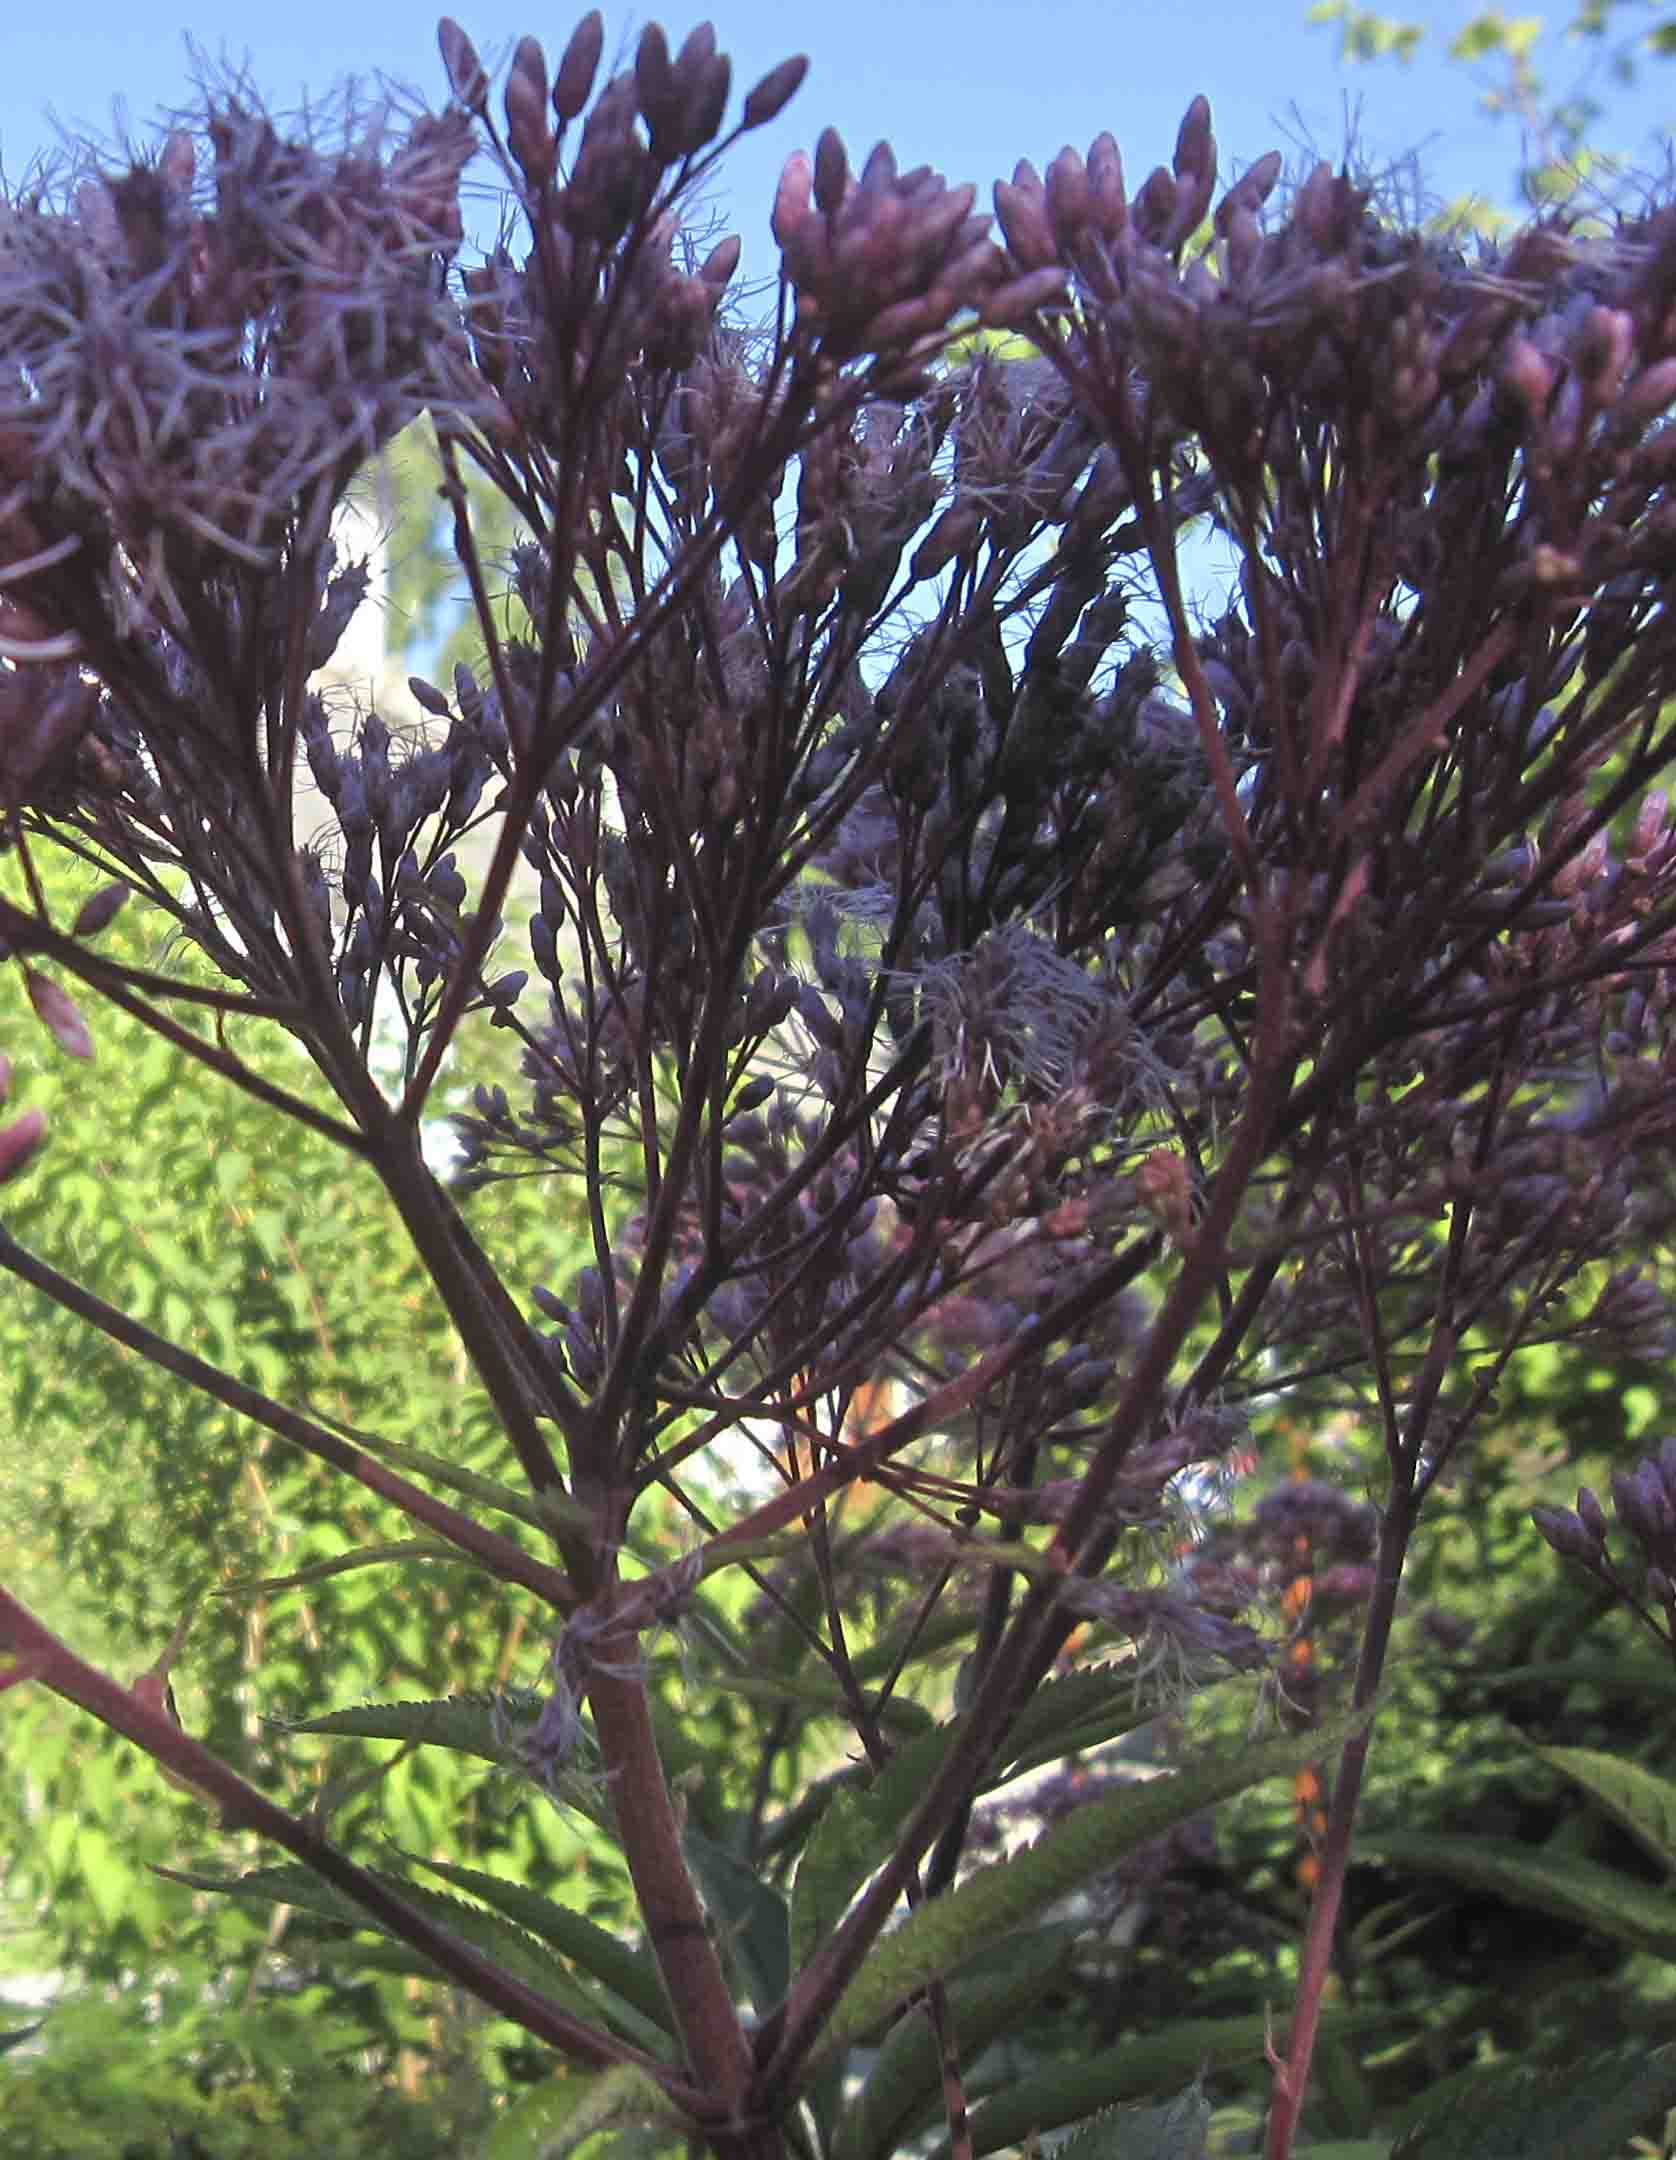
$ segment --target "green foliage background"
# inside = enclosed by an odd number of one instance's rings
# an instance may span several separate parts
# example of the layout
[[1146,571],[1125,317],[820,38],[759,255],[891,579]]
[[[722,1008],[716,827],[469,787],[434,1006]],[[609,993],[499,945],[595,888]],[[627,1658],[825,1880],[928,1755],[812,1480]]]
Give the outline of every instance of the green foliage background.
[[[82,1654],[136,1676],[154,1660],[184,1613],[196,1616],[173,1678],[186,1724],[290,1805],[310,1805],[320,1780],[367,1767],[356,1746],[280,1747],[270,1721],[360,1699],[423,1696],[534,1678],[547,1645],[529,1640],[500,1586],[449,1562],[368,1567],[281,1590],[240,1589],[405,1534],[403,1520],[300,1456],[14,1284],[0,1294],[0,1497],[9,1578]],[[109,1008],[92,1015],[97,1057],[90,1068],[62,1059],[31,1015],[16,967],[0,970],[0,1033],[16,1063],[13,1097],[47,1109],[52,1139],[30,1174],[7,1191],[11,1233],[149,1325],[281,1399],[492,1473],[501,1470],[496,1430],[379,1188],[322,1138],[293,1130]],[[263,1950],[294,1977],[293,1944],[225,1901],[191,1896],[148,1871],[239,1850],[133,1751],[56,1699],[24,1689],[8,1697],[0,1782],[4,1971],[64,1971],[107,1985],[159,1969],[246,1975]],[[582,1903],[591,1869],[614,1904],[617,1878],[599,1844],[546,1802],[516,1807],[483,1767],[428,1749],[407,1756],[333,1815],[334,1827],[428,1853],[438,1842],[528,1880],[569,1882]],[[555,1188],[522,1186],[483,1197],[515,1269],[565,1272],[574,1228],[555,1211]],[[343,2009],[365,2044],[424,2041],[428,2029],[396,1983]],[[294,1047],[248,1029],[229,1039],[256,1068],[307,1092],[311,1077]],[[135,962],[156,962],[165,927],[130,908],[106,934],[106,949]],[[44,865],[71,912],[90,883],[84,867]]]

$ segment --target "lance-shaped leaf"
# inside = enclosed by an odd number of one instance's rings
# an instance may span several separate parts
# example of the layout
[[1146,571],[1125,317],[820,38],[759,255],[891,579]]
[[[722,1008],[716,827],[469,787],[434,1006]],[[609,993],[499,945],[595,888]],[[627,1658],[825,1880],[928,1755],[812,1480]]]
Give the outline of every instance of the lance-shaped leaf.
[[[958,1719],[903,1745],[870,1785],[849,1771],[831,1780],[831,1795],[808,1841],[793,1886],[791,1927],[794,1968],[800,1967],[836,1925],[863,1884],[889,1856],[898,1830],[935,1775],[962,1727]],[[1103,1743],[1142,1724],[1157,1713],[1156,1695],[1131,1671],[1107,1665],[1045,1683],[1019,1717],[983,1783],[988,1791],[1030,1768]]]
[[790,1982],[789,1920],[785,1900],[733,1852],[689,1825],[681,1837],[684,1854],[706,1905],[717,1924],[723,1950],[730,1955],[759,2013],[765,2016],[783,1999]]
[[1598,1687],[1612,1694],[1649,1697],[1666,1705],[1676,1700],[1676,1671],[1667,1657],[1629,1649],[1621,1654],[1579,1651],[1563,1659],[1541,1661],[1485,1676],[1484,1685],[1492,1689],[1524,1688],[1533,1685],[1557,1689],[1577,1685]]
[[1622,2048],[1554,2071],[1535,2072],[1516,2063],[1479,2064],[1428,2093],[1419,2122],[1392,2147],[1392,2160],[1616,2160],[1636,2134],[1656,2126],[1676,2100],[1676,2046],[1649,2051]]
[[[479,1757],[502,1767],[517,1764],[519,1734],[539,1718],[547,1698],[535,1690],[512,1688],[496,1693],[475,1693],[413,1702],[359,1705],[300,1720],[271,1721],[287,1732],[383,1739],[435,1746]],[[615,1843],[615,1825],[602,1788],[584,1769],[560,1771],[553,1796],[583,1815]],[[592,1733],[584,1726],[591,1749]]]
[[435,1541],[412,1539],[381,1543],[313,1562],[282,1576],[239,1579],[219,1586],[219,1594],[231,1598],[263,1596],[369,1567],[405,1560],[438,1560],[479,1567],[484,1564],[456,1548]]
[[1676,1899],[1651,1891],[1645,1884],[1592,1862],[1541,1850],[1512,1840],[1374,1832],[1358,1836],[1358,1853],[1424,1874],[1436,1875],[1552,1915],[1638,1949],[1667,1957],[1676,1955]]
[[[713,1674],[711,1682],[727,1692],[742,1695],[756,1701],[814,1714],[846,1715],[847,1699],[839,1688],[812,1682],[786,1681],[767,1674],[744,1669]],[[924,1706],[905,1696],[894,1696],[877,1710],[878,1723],[889,1734],[916,1736],[927,1731],[934,1721]]]
[[478,1870],[409,1855],[411,1860],[496,1910],[551,1947],[609,1991],[638,2029],[636,2036],[651,2049],[660,2050],[675,2028],[656,1963],[581,1914],[544,1897],[522,1884]]
[[546,1698],[535,1690],[514,1688],[495,1693],[473,1692],[456,1696],[395,1703],[366,1703],[299,1720],[284,1720],[282,1729],[292,1733],[340,1735],[434,1745],[500,1763],[507,1759],[509,1743],[520,1723],[538,1717]]
[[1538,1748],[1532,1752],[1588,1791],[1666,1870],[1676,1869],[1676,1783],[1653,1774],[1637,1764],[1603,1752],[1572,1748]]
[[[1181,2020],[1160,2031],[1088,2054],[1052,2063],[1009,2084],[973,2108],[969,2124],[974,2158],[1022,2144],[1032,2132],[1044,2133],[1080,2121],[1099,2110],[1155,2094],[1193,2076],[1262,2065],[1267,2048],[1283,2054],[1288,2033],[1269,2016],[1253,2016],[1216,2020]],[[1364,2032],[1390,2037],[1391,2015],[1383,2005],[1349,2010],[1326,2010],[1318,2031],[1323,2041],[1342,2041]],[[946,2140],[933,2149],[930,2160],[950,2160]]]
[[1212,2109],[1198,2081],[1165,2105],[1148,2108],[1112,2109],[1092,2119],[1055,2149],[1068,2160],[1205,2160]]
[[621,2066],[589,2076],[566,2075],[547,2080],[519,2098],[498,2118],[482,2149],[484,2160],[562,2160],[595,2134],[611,2127],[663,2127],[671,2131],[674,2144],[689,2127],[652,2080],[633,2066]]
[[[830,2160],[889,2160],[942,2113],[942,2063],[929,2017],[911,2012],[893,2026],[858,2092],[839,2120],[830,2145]],[[1013,2027],[1031,2008],[1039,2008],[1044,1987],[1063,1966],[1079,1930],[1057,1925],[1014,1938],[997,1953],[993,1970],[957,1982],[947,1989],[947,2011],[961,2063],[973,2063],[998,2033]]]
[[865,1965],[841,1997],[825,2034],[823,2051],[856,2041],[906,1996],[962,1963],[1144,1845],[1205,1808],[1276,1775],[1290,1775],[1334,1752],[1364,1726],[1372,1712],[1365,1710],[1327,1721],[1311,1732],[1287,1735],[1234,1750],[1167,1777],[1152,1780],[1091,1802],[1051,1828],[1033,1847],[978,1871],[958,1888],[922,1907],[874,1946]]
[[486,1508],[509,1514],[538,1531],[550,1531],[554,1520],[569,1512],[567,1506],[550,1497],[546,1511],[528,1495],[427,1451],[392,1441],[311,1409],[309,1415],[391,1467],[426,1478],[443,1488]]
[[[368,1871],[376,1881],[417,1911],[495,1961],[506,1971],[576,2018],[598,2025],[600,2016],[597,2006],[542,1944],[498,1914],[385,1871]],[[158,1867],[157,1874],[197,1889],[268,1904],[282,1904],[323,1919],[400,1943],[402,1938],[306,1867],[288,1864],[231,1876]]]

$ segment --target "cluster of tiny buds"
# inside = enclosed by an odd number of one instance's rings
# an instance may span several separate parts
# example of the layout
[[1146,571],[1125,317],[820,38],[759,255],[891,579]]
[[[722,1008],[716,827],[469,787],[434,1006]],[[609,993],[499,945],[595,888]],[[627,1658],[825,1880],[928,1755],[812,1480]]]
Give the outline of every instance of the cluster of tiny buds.
[[854,177],[840,136],[830,127],[820,137],[813,157],[800,152],[786,162],[771,218],[788,283],[797,293],[797,326],[836,364],[866,352],[928,354],[936,349],[953,317],[970,308],[986,326],[1001,327],[1031,314],[1063,291],[1063,271],[1009,279],[1005,259],[988,237],[988,217],[973,214],[975,192],[969,184],[953,188],[927,167],[900,172],[890,146],[880,142]]
[[1635,1559],[1633,1574],[1618,1564],[1608,1550],[1613,1523],[1591,1487],[1580,1488],[1574,1510],[1544,1505],[1531,1511],[1534,1525],[1551,1548],[1603,1584],[1676,1656],[1676,1439],[1673,1435],[1631,1469],[1613,1471],[1609,1484],[1618,1528]]
[[[504,92],[505,138],[498,137],[489,111],[488,78],[467,35],[449,18],[439,25],[439,46],[455,98],[485,128],[518,187],[535,243],[521,272],[504,249],[465,277],[474,359],[506,410],[498,431],[510,434],[545,403],[545,358],[531,325],[539,314],[555,329],[573,367],[605,376],[637,358],[654,370],[679,371],[691,366],[709,341],[713,317],[740,257],[737,237],[722,241],[694,273],[677,269],[671,257],[677,224],[666,206],[714,153],[731,84],[731,67],[708,23],[695,30],[672,57],[664,31],[654,22],[643,29],[633,65],[593,92],[605,41],[597,9],[577,24],[551,78],[540,41],[526,35],[516,45]],[[771,121],[798,88],[808,63],[798,55],[775,67],[747,96],[736,135]],[[597,347],[596,305],[609,290],[609,354]],[[564,164],[566,132],[588,108],[574,155]]]

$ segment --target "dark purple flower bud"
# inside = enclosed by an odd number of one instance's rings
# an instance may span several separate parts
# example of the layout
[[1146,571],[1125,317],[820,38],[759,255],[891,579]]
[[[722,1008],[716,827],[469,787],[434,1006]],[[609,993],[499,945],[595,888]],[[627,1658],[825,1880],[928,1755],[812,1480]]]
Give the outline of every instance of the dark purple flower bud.
[[715,297],[721,294],[736,270],[741,255],[741,241],[737,233],[726,237],[713,248],[701,266],[698,275],[701,282]]
[[847,154],[841,137],[832,126],[824,128],[816,146],[813,181],[815,205],[829,218],[841,207],[849,176]]
[[759,1075],[745,1083],[735,1094],[731,1107],[731,1114],[736,1115],[755,1110],[773,1095],[776,1083],[770,1075]]
[[1058,247],[1048,212],[1043,183],[1029,161],[1019,161],[1011,183],[997,182],[993,194],[996,215],[1008,248],[1018,265],[1027,272],[1052,266],[1058,259]]
[[448,717],[451,709],[445,695],[431,683],[418,675],[407,677],[407,687],[417,703],[426,711],[437,717]]
[[1116,240],[1126,225],[1128,216],[1121,156],[1116,140],[1109,131],[1103,131],[1090,146],[1086,167],[1093,219],[1107,240]]
[[585,106],[592,89],[603,47],[603,18],[598,9],[588,11],[572,34],[558,68],[552,90],[553,107],[562,127],[577,117]]
[[1654,1567],[1648,1569],[1645,1580],[1645,1587],[1649,1597],[1668,1608],[1676,1606],[1676,1584],[1662,1568]]
[[677,84],[665,34],[658,23],[650,22],[642,31],[636,53],[634,72],[637,101],[645,122],[652,153],[663,164],[673,163],[680,154],[677,138],[680,130],[682,94]]
[[52,980],[32,969],[25,969],[25,982],[30,1001],[37,1016],[61,1048],[69,1054],[85,1060],[93,1058],[93,1043],[85,1022],[73,1000]]
[[78,938],[94,937],[110,924],[129,896],[130,889],[123,881],[104,886],[84,902],[75,919],[72,934]]
[[352,565],[332,578],[327,586],[319,608],[309,626],[305,641],[304,658],[306,671],[312,674],[326,667],[354,616],[366,598],[370,580],[365,562]]
[[562,1326],[568,1323],[573,1316],[568,1305],[543,1284],[532,1285],[531,1295],[533,1302],[544,1315]]
[[438,26],[439,48],[452,93],[462,106],[481,117],[486,109],[488,80],[475,48],[468,36],[452,18],[443,17]]
[[517,42],[504,94],[508,146],[531,186],[542,186],[552,175],[556,152],[555,140],[547,120],[547,80],[545,56],[538,39],[527,35]]
[[1630,1472],[1614,1471],[1611,1481],[1615,1510],[1625,1530],[1651,1558],[1668,1543],[1676,1524],[1676,1515],[1654,1462],[1643,1462]]
[[1561,1556],[1586,1564],[1593,1562],[1598,1557],[1599,1547],[1575,1514],[1568,1510],[1543,1505],[1532,1510],[1532,1522],[1546,1542]]
[[681,115],[679,145],[680,153],[691,158],[715,137],[723,119],[731,86],[731,63],[725,55],[710,53],[686,94]]
[[795,55],[782,62],[754,86],[745,100],[741,125],[744,130],[754,129],[774,119],[800,87],[806,75],[809,63],[806,55]]
[[0,1183],[5,1182],[20,1172],[38,1151],[46,1136],[47,1122],[44,1114],[39,1108],[30,1108],[0,1130]]
[[1609,1526],[1603,1506],[1594,1492],[1586,1486],[1578,1489],[1576,1515],[1585,1530],[1598,1547],[1603,1548],[1607,1541]]
[[466,881],[456,869],[453,854],[443,857],[433,868],[427,880],[428,888],[437,902],[457,914],[463,905],[466,895]]
[[1069,251],[1076,248],[1091,214],[1093,198],[1084,159],[1071,145],[1065,145],[1050,164],[1044,181],[1047,215],[1059,246]]
[[1053,306],[1065,300],[1067,273],[1057,266],[1048,266],[1002,284],[986,297],[978,310],[980,323],[986,328],[1009,328],[1023,322],[1044,308]]
[[530,920],[529,935],[532,958],[539,972],[549,981],[556,981],[562,973],[553,927],[543,915],[536,915]]
[[454,669],[453,679],[456,707],[462,719],[468,727],[475,727],[480,719],[482,707],[482,694],[473,671],[463,662],[457,662]]

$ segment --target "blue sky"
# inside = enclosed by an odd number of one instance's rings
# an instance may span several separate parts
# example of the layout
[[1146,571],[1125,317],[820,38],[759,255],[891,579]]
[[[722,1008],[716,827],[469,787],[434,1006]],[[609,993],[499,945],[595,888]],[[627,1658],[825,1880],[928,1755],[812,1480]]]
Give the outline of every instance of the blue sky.
[[[1442,198],[1472,191],[1505,203],[1519,155],[1516,130],[1483,116],[1476,99],[1493,77],[1443,57],[1448,38],[1477,8],[1435,0],[1390,9],[1429,32],[1412,65],[1341,65],[1336,30],[1308,26],[1306,0],[930,0],[851,0],[835,8],[711,0],[721,44],[733,57],[740,91],[790,51],[809,52],[810,80],[779,121],[733,156],[724,208],[745,239],[749,269],[771,267],[766,218],[779,162],[831,121],[843,131],[854,160],[883,135],[904,164],[924,162],[987,190],[1022,155],[1042,165],[1067,139],[1082,149],[1102,127],[1116,133],[1133,185],[1169,154],[1181,110],[1199,90],[1211,96],[1225,175],[1274,146],[1293,154],[1306,142],[1336,160],[1353,106],[1364,150],[1382,159],[1418,149],[1428,183]],[[211,58],[246,64],[272,105],[286,106],[351,74],[385,73],[441,99],[432,15],[407,0],[274,0],[259,9],[224,1],[82,0],[62,30],[49,9],[20,10],[6,30],[0,90],[0,166],[13,184],[54,137],[53,121],[108,133],[117,98],[135,132],[191,94],[187,34]],[[1632,95],[1607,86],[1604,135],[1648,166],[1676,76],[1676,62],[1653,60]],[[517,33],[533,27],[555,55],[581,8],[526,14],[504,0],[455,0],[456,12],[487,58],[504,59]],[[1575,82],[1588,57],[1551,31],[1543,43],[1544,71],[1557,88]],[[608,36],[626,53],[647,12],[607,7]],[[702,0],[691,11],[659,13],[674,42],[700,17]],[[1625,29],[1649,20],[1643,0],[1625,0]],[[1573,10],[1562,2],[1549,19],[1563,25]]]

